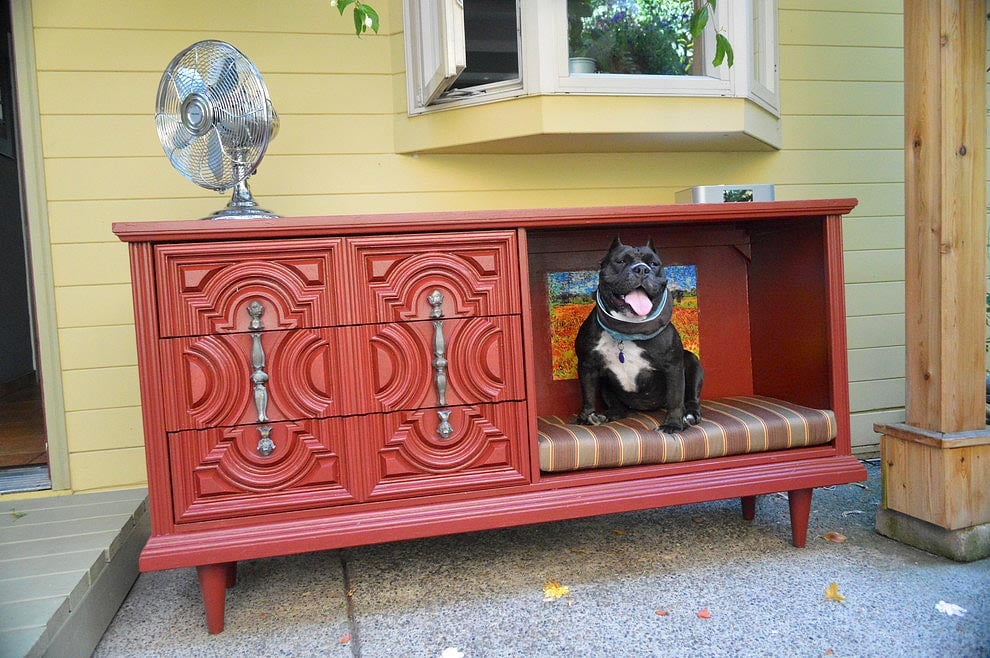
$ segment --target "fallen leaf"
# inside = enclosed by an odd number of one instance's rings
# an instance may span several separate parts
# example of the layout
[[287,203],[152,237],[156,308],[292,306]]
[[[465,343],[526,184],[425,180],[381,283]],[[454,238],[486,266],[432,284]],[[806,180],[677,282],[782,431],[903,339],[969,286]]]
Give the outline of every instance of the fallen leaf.
[[591,551],[585,550],[587,549],[574,548],[570,548],[570,551],[577,554],[587,554]]
[[657,609],[659,610],[656,610],[656,615],[661,617],[665,617],[670,615],[669,611],[661,609]]
[[834,650],[831,648],[830,648],[825,651],[824,655],[829,656],[834,655]]
[[696,524],[703,524],[705,521],[703,517],[697,517],[697,516],[692,518],[692,521]]
[[622,529],[613,529],[611,532],[616,535],[620,536],[624,536],[628,534],[626,530]]
[[544,601],[553,601],[569,595],[569,587],[560,585],[558,582],[547,579],[544,588]]
[[19,512],[13,509],[10,513],[12,517],[16,520],[23,518],[23,517],[27,516],[27,512]]
[[960,606],[940,600],[939,603],[935,606],[937,610],[944,613],[949,616],[964,616],[968,611]]
[[440,658],[463,658],[465,653],[454,647],[450,647],[445,649],[441,654]]
[[840,602],[845,601],[846,597],[840,594],[838,590],[838,584],[832,581],[824,591],[825,595],[825,599]]
[[698,612],[697,615],[698,618],[707,619],[711,618],[711,614],[708,608],[705,608]]
[[354,596],[356,592],[356,586],[352,586],[346,593],[346,596],[349,598]]
[[827,533],[822,537],[827,540],[834,543],[843,543],[847,541],[847,537],[839,532],[832,531]]
[[339,639],[339,644],[344,645],[348,644],[350,642],[351,638],[350,634],[348,633]]

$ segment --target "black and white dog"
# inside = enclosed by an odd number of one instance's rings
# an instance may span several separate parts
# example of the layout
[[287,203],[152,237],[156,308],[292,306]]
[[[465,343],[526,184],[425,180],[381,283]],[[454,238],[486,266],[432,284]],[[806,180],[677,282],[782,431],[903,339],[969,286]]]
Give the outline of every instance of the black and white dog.
[[[626,246],[616,237],[601,263],[596,305],[580,328],[575,343],[583,405],[577,423],[595,425],[626,416],[630,410],[649,411],[665,408],[667,415],[661,431],[672,433],[697,423],[701,419],[700,396],[703,380],[703,370],[697,356],[683,348],[681,336],[671,323],[673,300],[661,262],[650,239],[644,247]],[[604,414],[598,413],[596,407],[599,393],[606,407]]]

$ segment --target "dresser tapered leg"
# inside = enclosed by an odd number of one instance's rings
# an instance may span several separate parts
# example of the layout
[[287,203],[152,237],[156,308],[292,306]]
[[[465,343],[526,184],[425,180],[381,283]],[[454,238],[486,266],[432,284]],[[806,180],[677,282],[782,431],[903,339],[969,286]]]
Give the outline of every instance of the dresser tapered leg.
[[743,496],[741,499],[742,515],[744,520],[751,521],[755,518],[756,508],[756,496]]
[[231,566],[237,563],[220,563],[198,566],[197,571],[202,592],[209,633],[214,634],[222,632],[224,627],[225,595],[231,572]]
[[788,496],[792,534],[792,542],[795,547],[804,547],[806,543],[806,537],[809,520],[813,488],[797,490],[788,492]]

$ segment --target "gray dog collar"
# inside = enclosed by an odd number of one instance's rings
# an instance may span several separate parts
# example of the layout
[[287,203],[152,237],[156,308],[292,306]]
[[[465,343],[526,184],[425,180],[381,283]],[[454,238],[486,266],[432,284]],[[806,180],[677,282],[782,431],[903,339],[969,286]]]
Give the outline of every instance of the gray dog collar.
[[600,297],[600,293],[596,292],[596,298],[598,314],[596,318],[601,328],[614,339],[618,341],[631,341],[648,340],[657,336],[668,326],[669,322],[661,322],[659,326],[655,331],[648,333],[627,333],[619,331],[606,325],[601,318],[603,314],[611,319],[621,323],[634,325],[651,323],[659,318],[669,304],[668,291],[665,287],[661,300],[656,309],[648,316],[640,320],[634,320],[618,317],[605,308]]

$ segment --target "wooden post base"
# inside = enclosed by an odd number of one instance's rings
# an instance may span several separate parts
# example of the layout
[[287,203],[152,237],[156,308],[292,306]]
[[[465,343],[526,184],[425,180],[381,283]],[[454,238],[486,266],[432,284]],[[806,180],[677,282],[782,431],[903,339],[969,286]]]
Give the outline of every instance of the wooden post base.
[[236,562],[229,562],[197,566],[197,571],[203,597],[208,629],[210,634],[216,634],[222,632],[224,627],[225,601],[226,590],[236,584]]
[[990,479],[990,430],[948,433],[930,431],[904,424],[875,425],[874,430],[881,434],[882,473],[884,490],[882,508],[895,510],[947,530],[957,530],[990,523],[990,497],[985,495],[986,484]]

